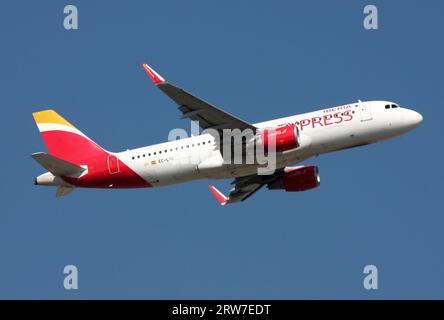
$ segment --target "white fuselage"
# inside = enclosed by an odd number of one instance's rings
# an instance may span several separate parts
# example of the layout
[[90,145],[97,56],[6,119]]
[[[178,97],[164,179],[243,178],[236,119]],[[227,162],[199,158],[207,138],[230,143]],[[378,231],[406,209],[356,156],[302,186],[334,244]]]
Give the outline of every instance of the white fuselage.
[[[287,124],[296,124],[299,130],[301,144],[297,149],[276,153],[276,169],[304,161],[312,156],[330,152],[377,142],[401,135],[415,128],[422,120],[421,115],[414,111],[400,107],[393,102],[383,101],[371,101],[354,103],[307,113],[254,124],[258,128],[269,128],[277,127]],[[207,134],[192,137],[125,151],[116,154],[118,158],[140,175],[154,187],[179,183],[197,179],[208,178],[218,179],[239,177],[257,173],[258,164],[225,164],[214,136]]]

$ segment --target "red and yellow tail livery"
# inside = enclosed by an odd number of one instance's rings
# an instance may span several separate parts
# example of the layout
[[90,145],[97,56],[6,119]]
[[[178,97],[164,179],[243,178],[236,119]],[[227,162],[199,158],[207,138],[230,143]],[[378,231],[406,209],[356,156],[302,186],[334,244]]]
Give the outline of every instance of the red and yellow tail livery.
[[[43,110],[32,114],[49,152],[49,154],[39,153],[34,153],[32,157],[49,171],[49,172],[36,178],[36,184],[61,186],[65,188],[83,187],[98,188],[126,188],[149,187],[150,185],[139,175],[118,158],[118,154],[111,153],[105,150],[53,110]],[[70,170],[66,170],[69,166]]]
[[79,130],[53,110],[45,110],[33,113],[33,116],[50,154],[54,156],[73,163],[79,165],[94,157],[98,157],[108,154],[102,148],[86,136]]

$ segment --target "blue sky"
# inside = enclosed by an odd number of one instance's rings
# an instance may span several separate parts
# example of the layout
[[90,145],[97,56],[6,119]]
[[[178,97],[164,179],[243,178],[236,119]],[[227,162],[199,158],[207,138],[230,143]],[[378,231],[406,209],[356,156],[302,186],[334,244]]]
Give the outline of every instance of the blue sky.
[[[323,298],[444,298],[444,279],[442,187],[444,154],[442,148],[444,50],[442,16],[444,4],[437,1],[166,1],[72,1],[79,9],[79,31],[66,31],[63,27],[63,1],[16,1],[3,4],[0,16],[1,51],[0,98],[2,109],[2,168],[0,230],[0,298],[122,298],[151,299],[268,298],[272,299]],[[33,186],[34,177],[45,171],[28,156],[33,152],[46,150],[30,113],[52,107],[105,148],[116,151],[165,141],[171,128],[189,128],[189,121],[181,120],[175,104],[153,86],[139,65],[146,61],[170,81],[251,123],[362,100],[390,99],[421,113],[425,120],[418,129],[402,137],[382,143],[309,159],[306,163],[320,166],[322,187],[302,194],[262,190],[243,204],[220,207],[207,189],[208,180],[164,188],[133,190],[77,190],[69,196],[56,200],[53,189]],[[364,5],[375,4],[379,10],[379,31],[367,31],[362,27]],[[379,290],[369,291],[362,287],[363,269],[368,263],[379,267]],[[63,266],[74,263],[79,268],[79,289],[68,291],[63,288]],[[229,189],[229,180],[213,182],[222,190]]]

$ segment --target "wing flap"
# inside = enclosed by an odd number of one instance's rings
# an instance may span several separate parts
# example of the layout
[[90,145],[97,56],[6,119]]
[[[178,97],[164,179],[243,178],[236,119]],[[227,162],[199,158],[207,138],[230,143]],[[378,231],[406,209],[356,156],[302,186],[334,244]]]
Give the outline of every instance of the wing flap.
[[228,203],[234,203],[242,201],[244,201],[261,189],[264,185],[265,184],[253,183],[255,184],[250,184],[240,189],[232,189],[229,196]]

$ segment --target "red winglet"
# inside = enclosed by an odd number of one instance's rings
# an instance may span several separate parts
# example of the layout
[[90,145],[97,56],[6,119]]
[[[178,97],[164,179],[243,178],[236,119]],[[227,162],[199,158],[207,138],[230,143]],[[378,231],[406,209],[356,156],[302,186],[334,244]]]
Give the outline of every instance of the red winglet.
[[155,85],[165,82],[165,79],[156,72],[145,63],[141,65],[142,66],[146,72],[153,82]]
[[228,198],[224,195],[217,189],[214,186],[210,185],[209,184],[209,188],[210,190],[213,194],[217,200],[221,205],[225,205],[227,202]]

